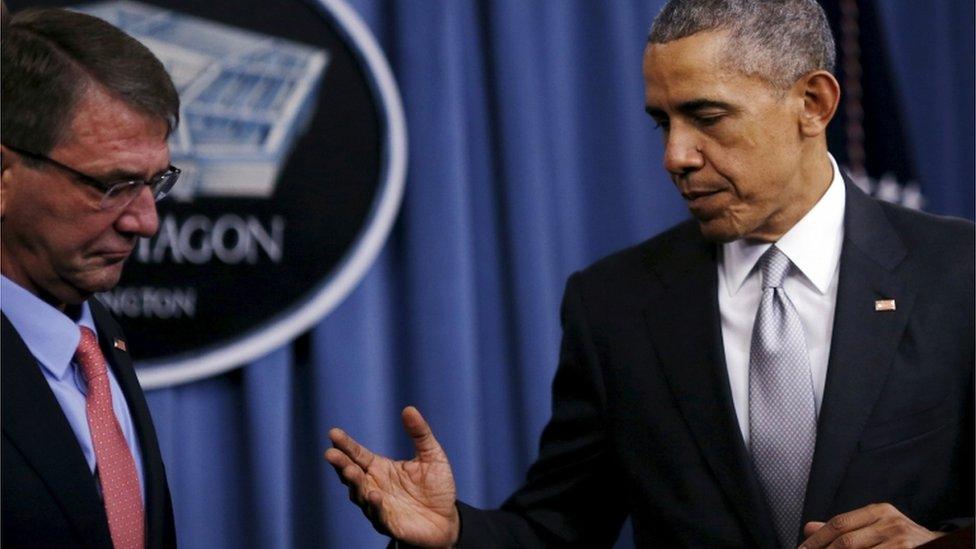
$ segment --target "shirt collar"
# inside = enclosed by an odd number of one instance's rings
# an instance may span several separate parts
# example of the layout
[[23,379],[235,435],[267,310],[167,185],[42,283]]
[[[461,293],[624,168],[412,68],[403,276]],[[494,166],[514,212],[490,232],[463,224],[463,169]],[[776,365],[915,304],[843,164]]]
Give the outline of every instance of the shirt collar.
[[63,379],[67,374],[80,340],[79,326],[85,326],[97,333],[88,303],[84,302],[81,307],[81,313],[77,323],[60,311],[6,277],[0,274],[0,308],[23,340],[31,353],[44,368],[57,379]]
[[[833,175],[830,185],[819,201],[786,233],[776,242],[777,246],[790,260],[819,293],[826,294],[839,261],[843,238],[843,220],[846,201],[845,188],[842,175],[834,158],[828,153]],[[731,295],[736,294],[753,271],[758,260],[772,244],[767,242],[757,242],[740,239],[723,245],[722,272]]]

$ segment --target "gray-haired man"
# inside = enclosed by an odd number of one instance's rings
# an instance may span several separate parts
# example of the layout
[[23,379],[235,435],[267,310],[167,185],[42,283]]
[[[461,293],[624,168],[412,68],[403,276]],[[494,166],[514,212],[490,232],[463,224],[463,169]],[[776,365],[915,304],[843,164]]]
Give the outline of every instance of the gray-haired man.
[[481,511],[457,502],[448,460],[417,410],[408,407],[402,419],[418,450],[414,460],[395,462],[370,452],[338,429],[329,433],[335,446],[325,454],[375,526],[399,540],[416,545],[476,547],[610,547],[625,517],[631,515],[636,543],[643,547],[832,547],[916,546],[938,536],[937,528],[958,523],[973,515],[974,232],[971,223],[934,217],[876,202],[846,180],[827,150],[825,133],[841,94],[833,75],[834,47],[824,13],[815,0],[675,0],[667,4],[653,24],[643,63],[647,112],[664,133],[664,165],[695,218],[637,246],[609,257],[570,277],[563,302],[564,339],[553,391],[553,412],[526,483],[497,511]]

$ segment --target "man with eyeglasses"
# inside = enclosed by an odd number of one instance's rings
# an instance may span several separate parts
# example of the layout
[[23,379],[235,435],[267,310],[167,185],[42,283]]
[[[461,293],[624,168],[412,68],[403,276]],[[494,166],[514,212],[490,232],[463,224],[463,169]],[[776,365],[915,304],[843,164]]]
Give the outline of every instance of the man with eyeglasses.
[[14,547],[170,547],[176,544],[171,500],[153,424],[120,328],[92,295],[115,287],[138,238],[152,236],[159,226],[155,203],[173,187],[181,171],[171,165],[167,138],[178,122],[179,96],[161,63],[142,44],[100,19],[63,9],[26,10],[4,19],[0,65],[2,87],[0,169],[0,268],[2,287],[2,545]]

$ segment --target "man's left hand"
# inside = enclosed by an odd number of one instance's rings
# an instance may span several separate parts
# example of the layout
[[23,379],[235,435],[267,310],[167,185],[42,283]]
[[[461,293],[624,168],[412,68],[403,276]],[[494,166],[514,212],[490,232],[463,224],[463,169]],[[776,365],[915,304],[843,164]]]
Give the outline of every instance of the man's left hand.
[[821,522],[808,522],[804,527],[804,534],[807,538],[800,547],[803,549],[834,548],[887,547],[916,547],[945,534],[930,531],[915,523],[890,504],[881,503],[867,506],[835,516],[825,523]]

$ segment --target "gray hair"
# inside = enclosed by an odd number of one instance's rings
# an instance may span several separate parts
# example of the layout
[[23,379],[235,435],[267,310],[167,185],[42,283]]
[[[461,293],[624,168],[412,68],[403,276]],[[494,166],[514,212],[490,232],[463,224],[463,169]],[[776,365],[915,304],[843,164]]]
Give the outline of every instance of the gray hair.
[[670,0],[654,20],[647,42],[656,44],[665,43],[705,31],[722,30],[729,32],[729,42],[724,61],[728,67],[749,75],[758,76],[777,88],[786,89],[803,75],[814,70],[833,71],[836,57],[834,40],[823,8],[814,0]]

